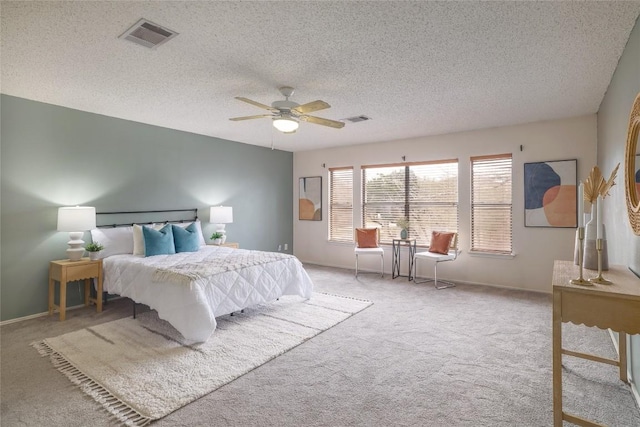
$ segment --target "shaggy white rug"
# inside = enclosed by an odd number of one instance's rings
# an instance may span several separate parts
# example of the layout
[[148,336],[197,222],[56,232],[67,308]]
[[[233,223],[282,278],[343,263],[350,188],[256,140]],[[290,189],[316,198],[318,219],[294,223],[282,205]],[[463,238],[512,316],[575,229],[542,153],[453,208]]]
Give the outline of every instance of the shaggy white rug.
[[283,297],[278,301],[249,309],[242,313],[217,319],[218,326],[211,338],[205,343],[188,342],[168,323],[159,319],[155,312],[142,313],[137,319],[126,318],[40,341],[32,344],[42,355],[50,356],[54,366],[101,404],[120,421],[130,426],[142,426],[159,419],[293,348],[323,331],[332,327],[372,304],[372,302],[314,292],[312,299],[304,301],[297,297]]

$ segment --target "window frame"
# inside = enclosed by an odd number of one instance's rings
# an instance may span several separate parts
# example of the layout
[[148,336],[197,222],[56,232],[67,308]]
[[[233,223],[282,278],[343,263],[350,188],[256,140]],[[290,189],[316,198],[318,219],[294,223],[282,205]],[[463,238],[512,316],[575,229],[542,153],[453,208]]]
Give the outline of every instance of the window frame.
[[[353,243],[354,239],[353,214],[354,214],[353,205],[354,166],[345,166],[343,167],[333,167],[328,169],[328,204],[329,208],[328,215],[328,226],[327,233],[329,242],[340,243]],[[350,171],[350,188],[348,201],[344,203],[335,203],[333,197],[336,190],[334,186],[336,179],[334,172]],[[343,225],[342,227],[338,224],[334,225],[336,210],[341,211],[346,211],[341,219],[350,225],[347,227]],[[343,228],[339,233],[336,232],[338,228]],[[343,229],[348,228],[348,235]],[[344,220],[348,217],[348,221]]]
[[[450,217],[455,219],[455,229],[449,228],[436,231],[446,231],[459,232],[459,159],[455,158],[430,161],[361,165],[361,181],[360,188],[361,224],[367,227],[367,205],[376,205],[401,206],[400,210],[406,219],[411,217],[412,206],[415,206],[414,210],[429,208],[447,207],[455,209],[455,215]],[[436,165],[444,164],[451,165],[455,171],[455,201],[441,202],[443,201],[411,201],[411,195],[412,191],[411,184],[411,167]],[[403,201],[395,203],[391,202],[366,202],[367,183],[366,170],[382,169],[383,168],[396,168],[404,170],[404,192]],[[422,236],[418,233],[411,233],[414,229],[410,224],[409,231],[409,238],[417,238],[417,247],[428,247],[430,243],[431,233]],[[381,243],[391,245],[394,238],[399,238],[399,234],[398,237],[392,237],[388,240],[381,236]],[[388,221],[390,225],[393,222]]]
[[[501,256],[513,256],[513,153],[504,153],[500,154],[475,156],[470,156],[470,253],[475,254]],[[510,192],[509,203],[497,201],[487,202],[476,202],[476,194],[475,181],[477,180],[475,167],[478,163],[477,162],[503,161],[509,158],[509,178]],[[498,209],[508,207],[509,215],[509,225],[508,240],[500,239],[499,244],[493,247],[488,246],[482,247],[476,245],[482,242],[486,242],[486,239],[480,237],[476,238],[478,230],[476,208],[480,207],[490,209]],[[509,249],[503,249],[506,245]]]

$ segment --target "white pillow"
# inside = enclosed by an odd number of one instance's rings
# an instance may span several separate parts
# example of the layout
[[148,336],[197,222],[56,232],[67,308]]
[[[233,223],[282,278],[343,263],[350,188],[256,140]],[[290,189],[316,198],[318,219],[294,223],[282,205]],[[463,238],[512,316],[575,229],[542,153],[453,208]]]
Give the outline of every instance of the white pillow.
[[[194,221],[196,225],[196,231],[198,235],[198,238],[200,246],[206,246],[206,242],[204,238],[200,220],[195,220],[197,221]],[[188,227],[191,223],[192,222],[187,222],[183,223],[180,223],[174,224],[182,228],[184,228]]]
[[[145,256],[145,243],[144,236],[142,230],[143,225],[133,224],[133,255],[140,255]],[[157,224],[153,223],[145,225],[152,228],[156,230],[160,230],[165,224]]]
[[129,254],[133,253],[133,228],[130,226],[126,227],[117,227],[109,228],[91,229],[92,242],[98,242],[104,246],[101,256],[102,258],[118,254]]

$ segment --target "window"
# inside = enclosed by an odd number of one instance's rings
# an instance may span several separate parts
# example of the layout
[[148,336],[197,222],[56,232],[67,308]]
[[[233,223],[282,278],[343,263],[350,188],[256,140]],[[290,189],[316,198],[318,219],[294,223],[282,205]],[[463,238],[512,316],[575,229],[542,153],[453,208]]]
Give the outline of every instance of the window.
[[353,167],[346,168],[329,168],[329,241],[352,242],[354,230],[353,225]]
[[458,161],[456,159],[432,162],[392,165],[362,166],[362,207],[363,223],[365,227],[380,227],[381,242],[390,244],[393,238],[399,238],[400,232],[397,221],[403,218],[409,218],[409,237],[416,239],[417,245],[428,246],[432,230],[457,232],[458,226]]
[[472,251],[502,254],[512,254],[512,154],[475,157],[471,157],[471,177],[472,181],[471,202],[471,226],[472,230],[471,247]]

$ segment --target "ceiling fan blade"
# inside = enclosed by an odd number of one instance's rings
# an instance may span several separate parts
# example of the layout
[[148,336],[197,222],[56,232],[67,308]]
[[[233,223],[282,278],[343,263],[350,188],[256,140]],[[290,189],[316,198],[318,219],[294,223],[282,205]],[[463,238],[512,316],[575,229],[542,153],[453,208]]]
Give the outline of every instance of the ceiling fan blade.
[[316,100],[296,107],[292,109],[294,111],[300,114],[304,114],[325,109],[330,108],[329,104],[321,100]]
[[273,117],[273,115],[269,114],[263,114],[261,115],[247,116],[231,118],[229,120],[233,121],[237,121],[253,119],[269,117]]
[[251,104],[260,108],[275,112],[279,111],[278,110],[272,107],[244,97],[235,97],[235,99]]
[[340,129],[344,127],[345,123],[328,119],[318,117],[312,116],[303,115],[305,116],[300,116],[300,120],[307,122],[321,125],[335,128]]

